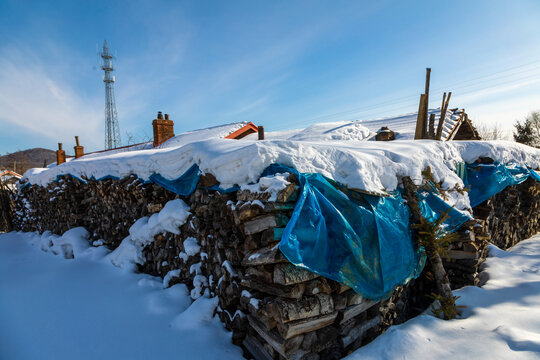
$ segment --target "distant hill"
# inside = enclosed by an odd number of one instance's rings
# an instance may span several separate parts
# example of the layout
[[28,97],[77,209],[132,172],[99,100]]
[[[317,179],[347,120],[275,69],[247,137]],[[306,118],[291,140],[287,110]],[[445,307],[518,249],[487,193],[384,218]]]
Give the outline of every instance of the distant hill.
[[43,167],[44,163],[49,164],[56,161],[56,155],[55,151],[42,148],[33,148],[0,156],[0,169],[6,169],[14,171],[20,174],[24,174],[29,168]]

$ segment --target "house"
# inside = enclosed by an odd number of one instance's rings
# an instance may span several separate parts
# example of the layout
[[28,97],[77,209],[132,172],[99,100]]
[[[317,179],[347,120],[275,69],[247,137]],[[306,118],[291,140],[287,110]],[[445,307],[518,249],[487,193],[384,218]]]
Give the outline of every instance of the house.
[[1,183],[5,185],[10,189],[14,190],[15,189],[15,185],[22,177],[22,175],[10,170],[0,170],[0,179]]

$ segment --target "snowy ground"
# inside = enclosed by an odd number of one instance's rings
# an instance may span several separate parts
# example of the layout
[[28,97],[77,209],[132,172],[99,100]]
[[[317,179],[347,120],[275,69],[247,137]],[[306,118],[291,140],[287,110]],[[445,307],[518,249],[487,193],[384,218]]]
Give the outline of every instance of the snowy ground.
[[[230,343],[230,337],[217,318],[210,318],[216,303],[212,299],[200,298],[192,304],[186,288],[180,284],[164,290],[161,279],[120,269],[112,265],[105,248],[85,248],[78,238],[81,232],[73,231],[62,239],[51,235],[38,236],[32,233],[18,233],[0,234],[0,359],[139,359],[162,358],[199,359],[242,359],[241,351]],[[348,359],[540,359],[540,234],[506,252],[492,246],[485,267],[490,279],[483,288],[469,287],[456,292],[461,297],[460,304],[467,306],[462,319],[450,321],[439,320],[428,314],[422,315],[402,325],[393,327],[373,342],[350,355]],[[47,247],[53,239],[59,246]],[[76,259],[64,259],[72,254]],[[43,246],[49,253],[41,252]]]
[[444,321],[427,314],[412,319],[404,324],[392,327],[386,333],[348,357],[347,360],[366,359],[526,359],[540,359],[540,234],[522,242],[506,252],[490,245],[486,268],[489,278],[487,284],[482,287],[466,287],[453,293],[461,297],[457,303],[467,306],[463,313],[463,319]]
[[164,290],[161,279],[146,275],[129,272],[113,266],[105,256],[107,251],[104,247],[87,250],[72,260],[67,260],[61,255],[56,256],[40,251],[42,237],[29,233],[0,234],[0,359],[12,360],[63,359],[242,359],[242,351],[231,343],[231,335],[224,328],[218,318],[211,317],[216,304],[210,299],[201,298],[190,306],[191,301],[187,288],[182,284]]

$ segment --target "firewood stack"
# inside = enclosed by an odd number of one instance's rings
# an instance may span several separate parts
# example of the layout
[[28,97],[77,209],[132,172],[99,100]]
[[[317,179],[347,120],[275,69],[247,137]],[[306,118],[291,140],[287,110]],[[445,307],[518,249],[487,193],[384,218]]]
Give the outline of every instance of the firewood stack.
[[[191,215],[177,234],[167,233],[158,234],[144,250],[146,261],[139,269],[143,272],[163,277],[165,285],[186,284],[194,301],[202,296],[217,296],[219,300],[217,314],[233,335],[233,342],[244,348],[246,357],[258,359],[338,359],[382,333],[390,325],[400,323],[421,312],[431,301],[425,296],[433,291],[426,269],[421,277],[396,290],[389,299],[380,302],[368,301],[348,287],[291,264],[282,254],[278,247],[282,234],[295,206],[298,194],[298,181],[291,174],[285,187],[274,195],[260,187],[260,191],[243,190],[226,193],[207,189],[218,183],[212,175],[203,175],[194,194],[182,199],[190,206]],[[64,177],[46,187],[28,186],[20,191],[16,203],[15,229],[27,231],[50,231],[60,234],[73,227],[84,226],[93,234],[93,240],[104,239],[107,246],[114,249],[128,233],[129,228],[137,219],[159,212],[167,202],[178,196],[153,184],[145,184],[132,175],[121,180],[83,181],[70,177]],[[521,185],[509,188],[477,208],[480,218],[461,226],[458,237],[450,247],[444,264],[454,288],[478,283],[478,269],[486,255],[486,241],[492,233],[513,234],[521,239],[538,230],[538,207],[540,186],[529,181]]]
[[484,226],[482,226],[482,222],[475,219],[464,224],[457,232],[457,238],[452,243],[443,258],[443,263],[449,277],[452,289],[457,289],[469,285],[479,285],[479,280],[478,276],[481,264],[484,262],[487,255],[487,241],[489,237]]
[[8,232],[12,230],[13,214],[14,205],[13,198],[14,193],[10,187],[0,179],[0,232]]
[[87,180],[83,181],[69,176],[61,176],[57,182],[51,182],[46,188],[34,185],[24,187],[17,198],[16,205],[17,216],[15,220],[15,227],[24,231],[37,231],[42,232],[48,230],[59,235],[74,227],[83,226],[92,233],[92,240],[103,239],[105,244],[114,250],[128,234],[129,229],[137,219],[162,208],[166,202],[175,198],[174,194],[154,184],[144,184],[133,175],[119,180],[110,179],[98,181],[94,180]]
[[490,242],[496,245],[502,249],[506,249],[516,244],[520,241],[540,232],[540,183],[530,178],[521,184],[508,187],[504,191],[497,194],[488,200],[474,208],[475,215],[490,235]]
[[[169,234],[157,235],[154,242],[145,249],[146,263],[141,267],[141,271],[167,278],[167,284],[186,283],[194,300],[205,293],[219,297],[218,315],[233,334],[233,341],[247,350],[246,355],[258,359],[337,359],[379,334],[385,318],[386,327],[395,321],[399,312],[405,312],[407,300],[397,296],[384,302],[375,302],[364,299],[348,287],[291,264],[278,249],[279,241],[294,207],[298,191],[297,180],[290,176],[290,184],[278,193],[275,201],[269,201],[270,193],[243,191],[225,194],[200,188],[185,201],[191,204],[192,215],[182,227],[180,235]],[[215,184],[215,179],[207,176],[200,181],[207,187]],[[194,243],[199,248],[196,254],[192,251]],[[400,288],[395,294],[402,294]]]

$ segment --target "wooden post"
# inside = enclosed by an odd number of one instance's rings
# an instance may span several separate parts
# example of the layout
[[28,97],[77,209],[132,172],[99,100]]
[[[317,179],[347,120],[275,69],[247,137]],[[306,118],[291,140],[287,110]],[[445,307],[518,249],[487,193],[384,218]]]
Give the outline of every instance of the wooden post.
[[448,96],[446,100],[445,107],[445,115],[447,110],[448,110],[449,102],[449,101],[452,94],[452,92],[450,92],[449,91]]
[[428,116],[429,98],[430,78],[431,68],[426,68],[426,74],[425,93],[426,97],[424,111],[424,116],[425,122],[423,130],[423,137],[421,138],[428,138],[427,123]]
[[264,126],[258,126],[258,140],[264,140]]
[[425,109],[426,99],[426,94],[421,94],[420,96],[420,100],[417,121],[415,135],[414,139],[423,139],[426,127]]
[[443,95],[443,98],[441,108],[441,112],[436,135],[436,140],[441,140],[445,115],[442,114],[445,114],[444,110],[446,98],[446,91]]
[[428,134],[429,139],[435,139],[435,131],[434,127],[435,119],[435,114],[433,113],[431,113],[429,119],[429,134]]

